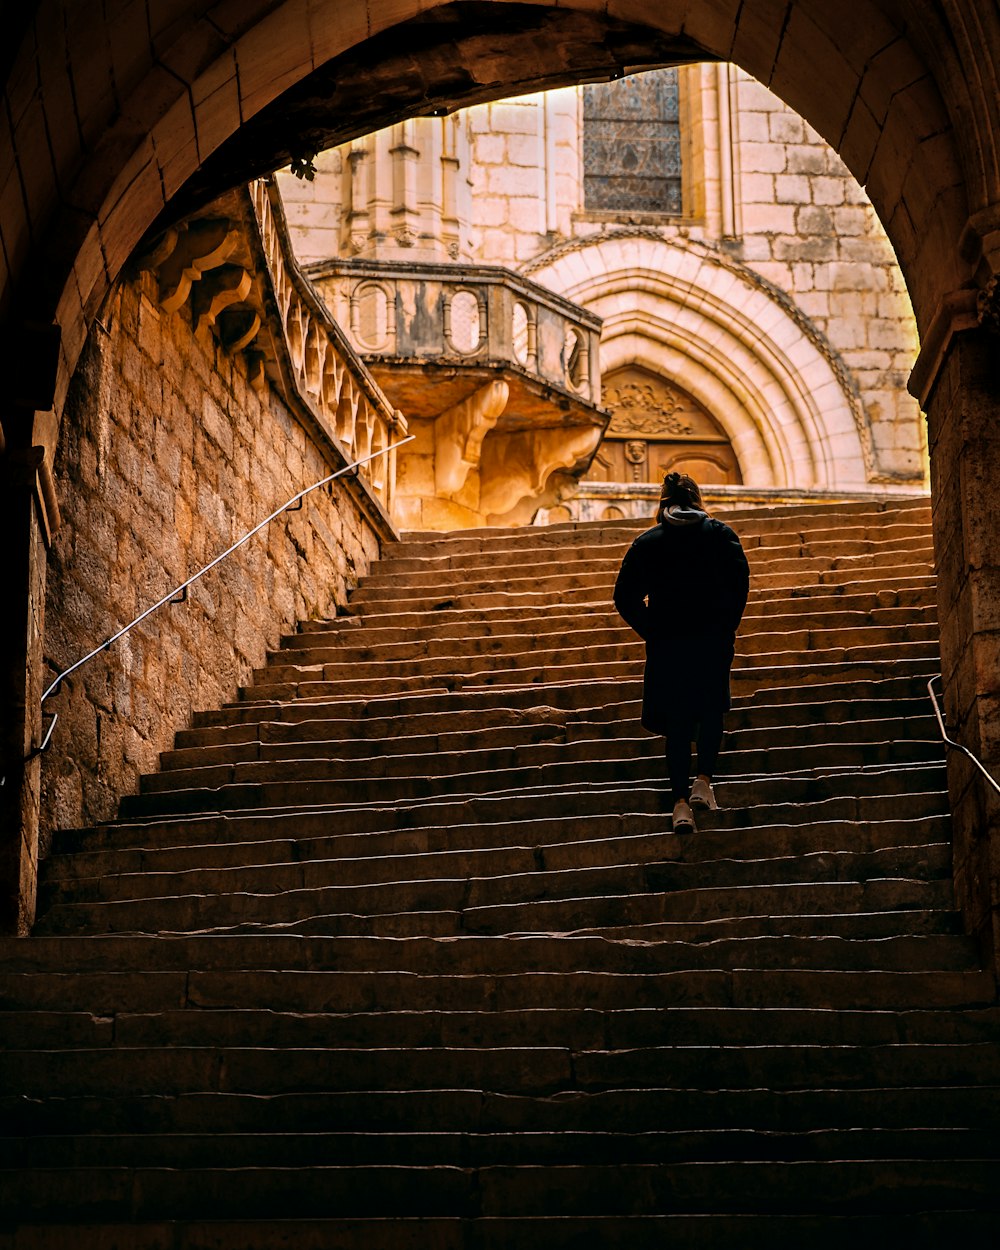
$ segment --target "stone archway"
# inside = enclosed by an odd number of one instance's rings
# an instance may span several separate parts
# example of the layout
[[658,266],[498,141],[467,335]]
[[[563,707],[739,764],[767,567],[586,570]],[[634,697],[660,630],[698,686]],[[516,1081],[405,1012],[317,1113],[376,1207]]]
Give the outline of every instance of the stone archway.
[[[1000,271],[1000,99],[995,91],[1000,16],[975,0],[864,1],[835,7],[822,0],[719,0],[711,5],[683,0],[545,0],[369,3],[365,0],[268,0],[206,8],[193,0],[161,10],[135,0],[109,21],[84,0],[40,0],[32,13],[2,18],[6,95],[0,142],[0,305],[9,381],[2,416],[7,482],[4,521],[14,610],[6,615],[2,639],[9,667],[3,747],[11,767],[2,803],[12,863],[20,864],[36,798],[38,766],[21,763],[37,736],[42,629],[37,603],[44,586],[43,530],[58,515],[50,473],[59,415],[90,325],[130,255],[151,227],[249,176],[406,116],[645,65],[716,56],[737,62],[808,119],[839,153],[871,197],[906,275],[924,344],[913,387],[930,412],[946,672],[952,716],[989,758],[1000,760],[1000,725],[977,673],[992,671],[998,540],[993,504],[998,479],[992,431],[1000,381],[987,327],[996,321]],[[959,864],[978,900],[975,925],[992,926],[988,857]],[[985,818],[977,799],[966,801],[956,773],[961,835],[968,843]]]
[[527,267],[532,277],[603,317],[602,372],[606,374],[630,363],[641,364],[674,381],[715,415],[730,438],[748,485],[799,488],[855,488],[892,482],[881,470],[874,451],[871,428],[848,373],[825,337],[792,305],[751,270],[708,247],[685,240],[675,243],[638,228],[574,241]]
[[[540,85],[618,72],[620,67],[717,56],[736,61],[809,119],[867,188],[908,278],[921,328],[931,324],[943,296],[966,281],[976,266],[976,230],[988,236],[989,222],[973,215],[1000,195],[995,125],[999,106],[986,89],[974,100],[975,22],[958,22],[950,39],[930,3],[909,6],[905,23],[894,23],[891,4],[869,2],[836,13],[820,0],[799,0],[776,9],[769,0],[698,5],[635,0],[553,6],[540,1],[368,4],[361,0],[269,0],[203,15],[199,5],[177,6],[162,27],[118,21],[112,34],[79,0],[43,0],[14,60],[13,132],[0,140],[10,151],[3,192],[5,273],[0,276],[0,312],[16,297],[37,318],[56,317],[63,339],[56,398],[60,398],[99,302],[145,231],[158,219],[254,173],[402,117]],[[956,242],[968,223],[972,232],[962,256]],[[29,267],[36,269],[30,293],[21,279]],[[46,133],[59,141],[38,150]]]
[[691,475],[703,486],[743,484],[743,470],[724,427],[708,409],[687,392],[643,365],[629,364],[606,373],[602,380],[602,403],[612,411],[612,419],[583,482],[599,481],[658,485],[669,472],[677,470]]

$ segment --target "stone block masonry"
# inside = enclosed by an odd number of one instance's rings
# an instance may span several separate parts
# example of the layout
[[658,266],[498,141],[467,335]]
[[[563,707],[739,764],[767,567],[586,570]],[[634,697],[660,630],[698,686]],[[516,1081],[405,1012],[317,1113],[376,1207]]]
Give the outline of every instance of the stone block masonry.
[[836,351],[851,374],[869,418],[879,466],[892,478],[919,478],[926,462],[926,437],[916,402],[906,393],[905,381],[917,351],[917,334],[902,275],[889,242],[864,191],[819,134],[746,73],[735,73],[738,136],[736,155],[744,239],[735,253],[765,278],[790,294]]
[[[332,471],[319,448],[273,391],[250,386],[242,356],[229,357],[206,329],[195,334],[186,310],[170,316],[156,307],[156,279],[148,273],[119,287],[104,318],[93,330],[72,385],[57,466],[63,521],[51,551],[46,612],[48,681],[214,557],[284,501]],[[167,606],[79,673],[45,707],[61,714],[52,747],[44,760],[41,853],[45,854],[52,831],[112,817],[120,795],[132,792],[194,710],[228,700],[297,620],[332,617],[379,551],[379,535],[352,495],[336,484],[305,499],[302,509],[279,518],[191,590],[188,602]]]

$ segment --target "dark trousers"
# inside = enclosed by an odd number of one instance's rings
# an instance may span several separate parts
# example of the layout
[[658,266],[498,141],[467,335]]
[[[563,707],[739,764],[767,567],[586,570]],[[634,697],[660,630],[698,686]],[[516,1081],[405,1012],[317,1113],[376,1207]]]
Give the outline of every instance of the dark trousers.
[[671,798],[674,803],[689,799],[692,763],[691,743],[697,731],[697,771],[699,775],[713,776],[723,737],[723,711],[704,714],[696,726],[691,720],[684,718],[671,719],[665,742],[665,751],[671,790]]

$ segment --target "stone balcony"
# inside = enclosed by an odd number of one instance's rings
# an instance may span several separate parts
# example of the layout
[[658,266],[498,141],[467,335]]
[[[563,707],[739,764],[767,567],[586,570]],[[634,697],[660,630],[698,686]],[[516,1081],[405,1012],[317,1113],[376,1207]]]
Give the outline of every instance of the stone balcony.
[[511,271],[494,266],[336,259],[312,264],[305,271],[394,407],[405,412],[416,439],[399,458],[396,504],[400,524],[414,528],[444,528],[530,521],[539,507],[551,506],[572,489],[586,470],[610,417],[600,405],[599,341],[601,320],[586,310]]

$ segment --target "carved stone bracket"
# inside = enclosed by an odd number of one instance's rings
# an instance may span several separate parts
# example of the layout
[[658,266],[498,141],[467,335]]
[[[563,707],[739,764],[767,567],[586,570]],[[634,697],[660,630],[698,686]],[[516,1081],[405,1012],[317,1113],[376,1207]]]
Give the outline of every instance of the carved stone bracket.
[[201,279],[206,272],[220,265],[234,252],[240,241],[240,233],[231,221],[224,219],[200,219],[180,229],[168,231],[158,245],[146,259],[142,267],[156,270],[159,281],[161,307],[169,313],[177,312],[188,299],[193,284]]
[[231,354],[235,354],[245,349],[253,342],[260,330],[262,324],[260,316],[253,308],[225,309],[218,314],[216,321],[216,329],[220,340],[227,351]]
[[[264,181],[253,183],[247,193],[231,193],[213,206],[212,214],[168,230],[138,263],[157,277],[160,306],[168,313],[178,312],[189,299],[195,329],[210,331],[228,354],[243,353],[250,385],[262,390],[271,381],[285,391],[294,390],[317,424],[348,459],[361,459],[385,448],[406,430],[406,419],[392,407],[332,318],[302,277],[293,258],[276,193]],[[396,466],[381,456],[358,470],[372,492],[388,507]]]
[[[493,432],[483,447],[480,511],[488,517],[490,523],[522,523],[540,506],[550,506],[555,500],[548,488],[552,478],[560,479],[565,473],[588,463],[602,437],[600,427],[576,427],[571,429],[552,428],[532,429],[510,432]],[[518,511],[519,504],[526,504],[528,511],[523,518]],[[570,471],[569,483],[575,486],[575,478]]]
[[943,299],[929,327],[922,337],[921,348],[909,378],[908,389],[925,411],[931,392],[944,364],[954,335],[977,327],[982,323],[976,290],[966,288],[951,293]]
[[922,335],[921,349],[909,380],[908,389],[925,410],[935,383],[947,358],[954,335],[979,328],[1000,334],[1000,206],[994,205],[970,217],[960,240],[959,251],[973,276],[969,285],[949,293],[943,297],[931,322]]
[[462,489],[471,470],[479,466],[483,441],[504,411],[509,398],[509,385],[501,379],[489,382],[463,401],[440,414],[434,424],[435,456],[435,483],[438,494],[453,498]]
[[225,264],[214,269],[203,278],[195,289],[193,300],[196,328],[213,327],[220,313],[231,306],[242,303],[250,293],[252,285],[252,275],[241,265]]

